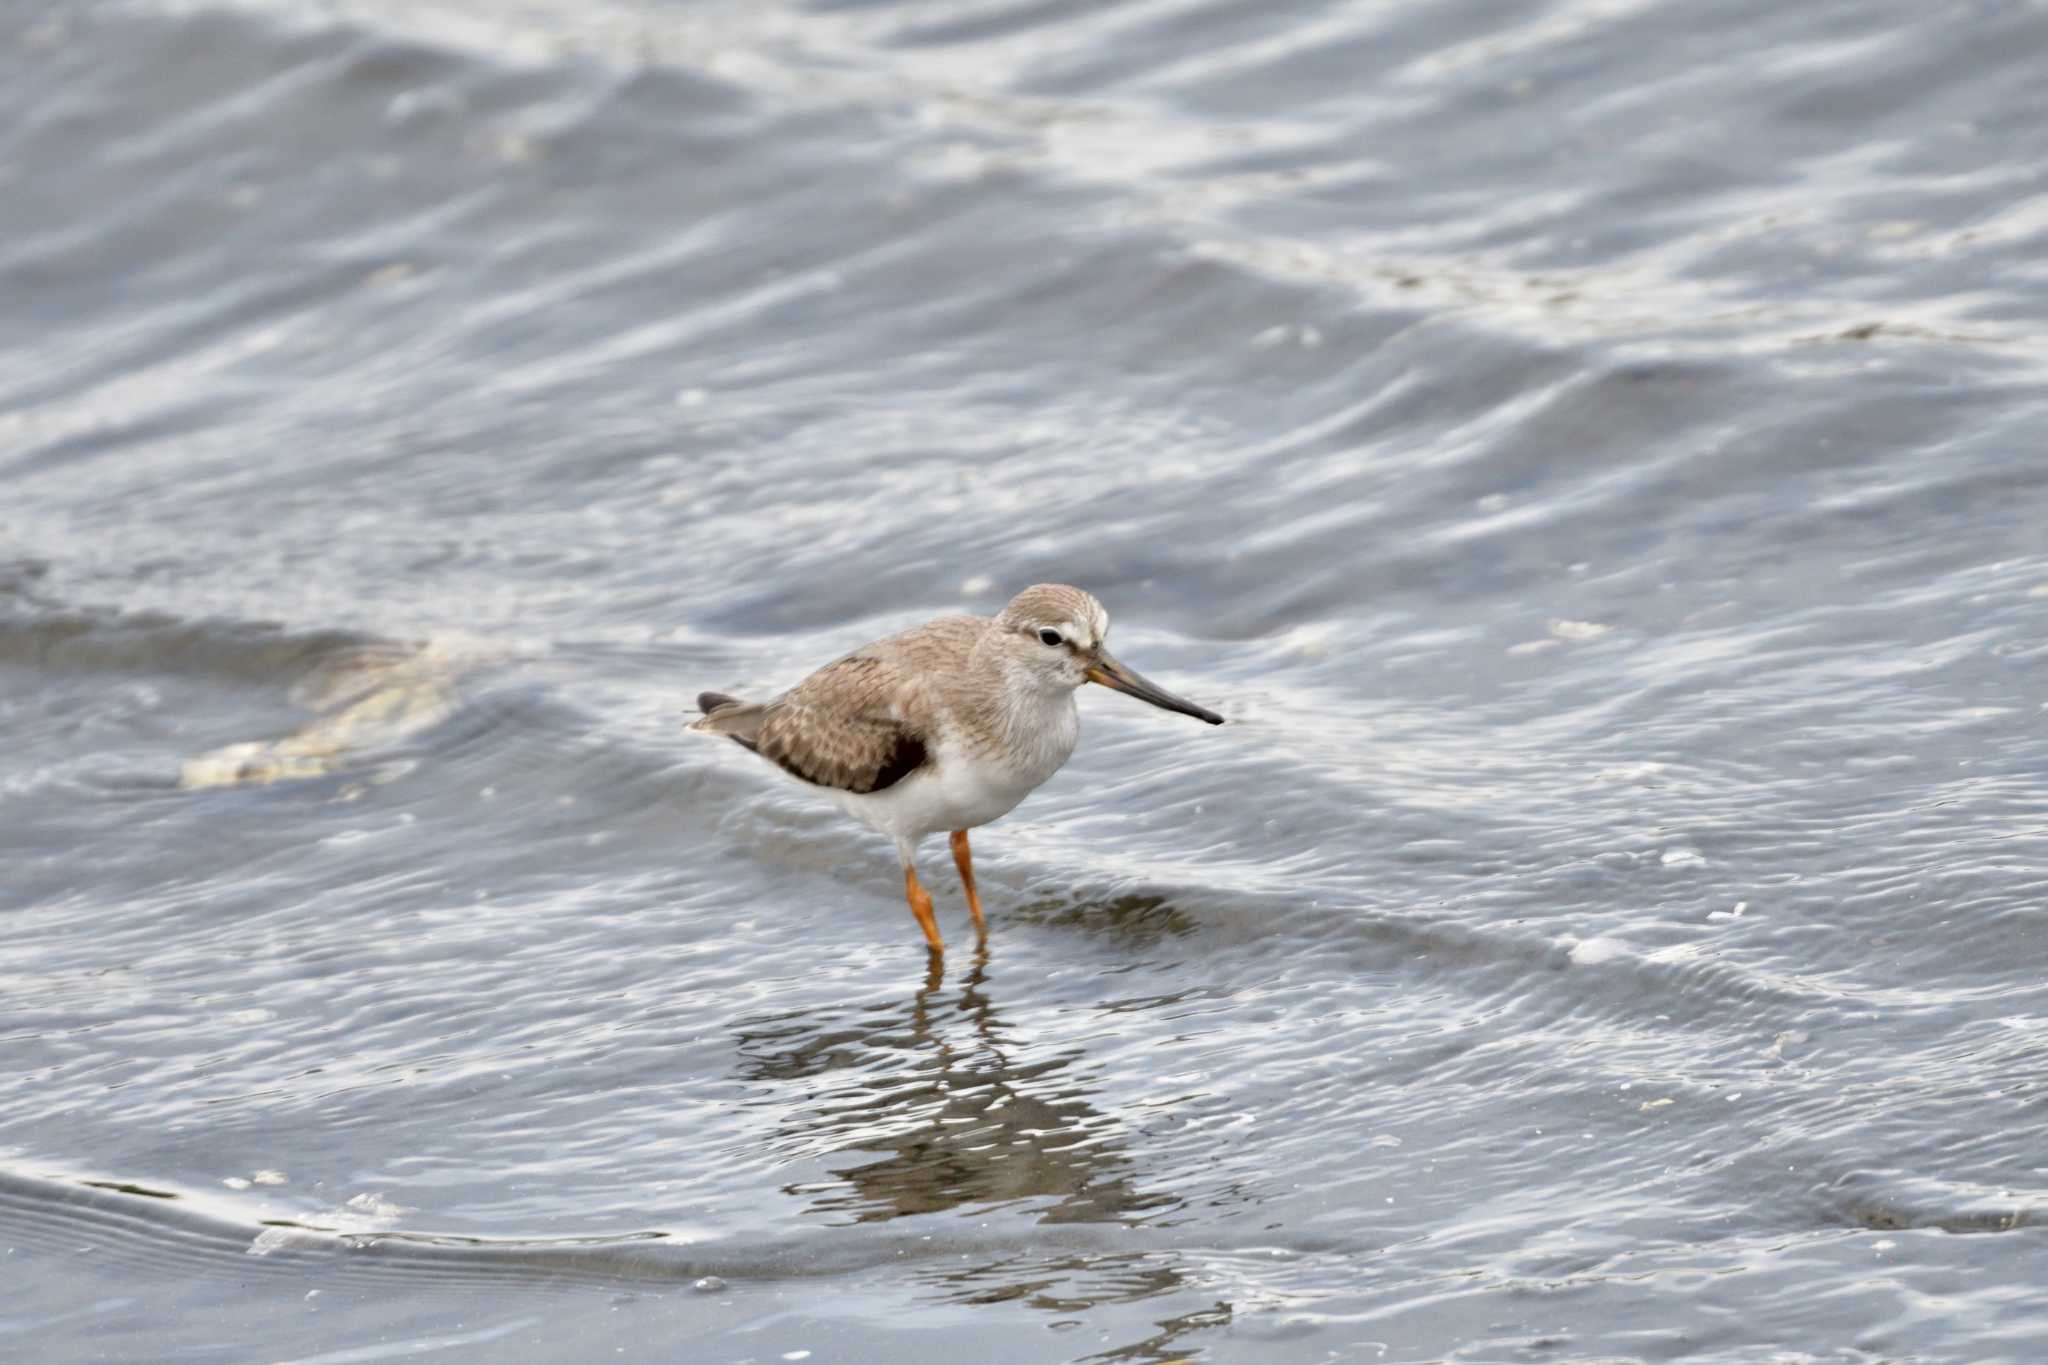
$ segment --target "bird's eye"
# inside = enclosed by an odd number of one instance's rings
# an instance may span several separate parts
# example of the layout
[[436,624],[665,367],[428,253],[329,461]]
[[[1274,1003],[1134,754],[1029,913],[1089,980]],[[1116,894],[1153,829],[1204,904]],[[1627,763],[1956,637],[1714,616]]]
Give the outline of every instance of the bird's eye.
[[1063,638],[1059,632],[1050,628],[1045,628],[1037,632],[1038,638],[1042,643],[1050,647],[1057,647],[1063,643]]

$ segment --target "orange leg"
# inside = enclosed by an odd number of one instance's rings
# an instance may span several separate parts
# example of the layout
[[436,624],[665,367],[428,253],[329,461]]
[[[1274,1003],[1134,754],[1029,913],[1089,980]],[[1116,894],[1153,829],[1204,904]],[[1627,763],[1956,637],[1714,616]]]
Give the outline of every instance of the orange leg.
[[941,955],[945,949],[934,917],[931,897],[922,886],[912,865],[906,861],[904,865],[906,898],[922,929],[932,953]]
[[974,878],[967,830],[952,831],[950,842],[956,865],[960,875],[979,939],[985,940],[987,929]]

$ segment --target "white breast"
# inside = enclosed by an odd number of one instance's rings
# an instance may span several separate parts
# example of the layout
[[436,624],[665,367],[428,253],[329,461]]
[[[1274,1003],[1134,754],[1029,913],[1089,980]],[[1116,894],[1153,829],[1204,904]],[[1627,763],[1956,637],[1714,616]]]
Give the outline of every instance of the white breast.
[[937,737],[930,766],[881,791],[864,795],[835,792],[845,809],[868,825],[890,836],[915,840],[931,833],[979,827],[1009,812],[1062,766],[1078,743],[1079,717],[1071,694],[1059,694],[1011,729],[1008,743],[993,750],[965,743],[957,733],[943,729]]

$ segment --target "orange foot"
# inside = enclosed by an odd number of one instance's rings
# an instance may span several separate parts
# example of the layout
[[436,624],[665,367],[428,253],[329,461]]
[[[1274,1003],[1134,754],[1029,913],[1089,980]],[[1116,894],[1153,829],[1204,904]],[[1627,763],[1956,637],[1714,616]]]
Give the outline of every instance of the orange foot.
[[905,888],[907,901],[925,935],[930,951],[935,954],[942,954],[944,950],[933,912],[932,900],[921,884],[913,867],[905,863]]
[[967,831],[963,829],[952,832],[950,841],[955,861],[960,875],[979,941],[986,941],[987,926],[979,900],[973,872]]

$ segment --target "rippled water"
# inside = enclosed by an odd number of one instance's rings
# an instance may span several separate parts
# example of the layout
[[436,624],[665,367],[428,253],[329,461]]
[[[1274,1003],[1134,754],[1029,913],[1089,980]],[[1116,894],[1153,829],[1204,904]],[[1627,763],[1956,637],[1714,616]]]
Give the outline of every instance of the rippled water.
[[[2048,13],[2033,5],[1558,3],[492,3],[176,4],[0,4],[0,1260],[0,1352],[32,1359],[242,1359],[2036,1361],[2048,1356],[2043,1121],[2048,461],[2043,458]],[[941,847],[925,855],[955,953],[930,970],[886,844],[741,753],[681,732],[700,688],[767,692],[873,635],[1047,578],[1086,584],[1110,605],[1123,657],[1232,720],[1214,731],[1092,689],[1074,762],[975,846],[994,934],[976,956]]]

